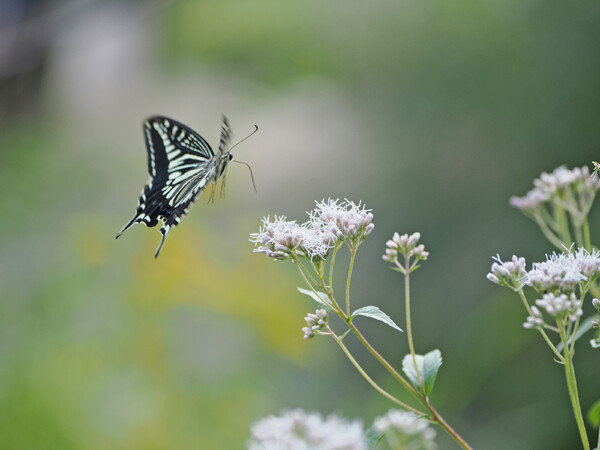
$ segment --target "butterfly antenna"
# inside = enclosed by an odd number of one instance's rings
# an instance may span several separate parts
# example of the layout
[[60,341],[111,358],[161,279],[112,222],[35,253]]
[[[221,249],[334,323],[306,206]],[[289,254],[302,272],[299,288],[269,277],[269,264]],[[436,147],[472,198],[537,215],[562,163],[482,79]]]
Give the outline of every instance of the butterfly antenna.
[[255,126],[255,129],[247,136],[232,146],[229,150],[230,151],[238,145],[240,144],[249,138],[258,131],[258,127],[257,125],[253,125]]
[[235,162],[247,166],[250,172],[251,178],[255,192],[257,195],[257,190],[254,179],[253,174],[251,167],[248,163],[233,159],[232,162]]

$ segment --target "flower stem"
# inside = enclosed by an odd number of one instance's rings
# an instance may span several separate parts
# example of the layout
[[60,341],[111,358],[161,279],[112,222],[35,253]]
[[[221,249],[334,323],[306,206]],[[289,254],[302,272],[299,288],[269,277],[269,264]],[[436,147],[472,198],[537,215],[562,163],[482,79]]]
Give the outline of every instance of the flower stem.
[[434,408],[427,399],[426,402],[427,406],[432,415],[430,419],[438,423],[463,449],[472,450],[472,447],[452,428]]
[[535,214],[535,220],[545,237],[556,247],[560,250],[564,249],[562,248],[563,244],[559,238],[556,235],[549,227],[546,221],[540,214]]
[[377,384],[366,372],[360,365],[356,360],[342,341],[343,340],[339,337],[328,327],[328,329],[332,337],[338,344],[342,350],[358,371],[372,387],[384,396],[393,402],[406,409],[412,411],[421,416],[425,415],[424,413],[404,403],[386,391]]
[[405,280],[405,307],[407,335],[408,340],[409,348],[412,358],[420,388],[422,393],[425,393],[424,389],[423,382],[419,373],[418,366],[416,362],[416,353],[414,347],[412,332],[411,321],[410,298],[410,279],[409,270],[407,269],[404,276]]
[[[550,348],[556,356],[560,362],[564,362],[564,358],[551,341],[543,329],[539,328],[538,330]],[[517,290],[517,291],[529,315],[533,317],[533,313],[527,301],[522,288]]]
[[329,275],[328,274],[329,280],[329,289],[331,293],[332,297],[333,295],[333,279],[334,265],[336,257],[337,252],[340,248],[337,244],[334,248],[330,264]]
[[419,394],[407,380],[398,373],[390,363],[378,353],[375,349],[366,339],[354,324],[350,321],[347,321],[348,325],[357,337],[366,348],[392,375],[395,379],[399,382],[413,395],[418,399],[422,400]]
[[351,255],[348,272],[346,288],[346,315],[350,317],[350,301],[349,297],[350,291],[350,284],[353,268],[356,251],[356,247],[352,246],[350,250]]
[[430,420],[438,423],[461,447],[468,450],[472,449],[466,442],[443,418],[433,407],[425,395],[419,393],[378,353],[351,322],[347,323],[360,341],[387,370],[418,400],[430,411],[431,415]]
[[583,220],[583,224],[584,246],[587,250],[591,252],[592,251],[589,224],[586,216]]
[[572,353],[569,348],[565,331],[564,324],[558,323],[559,326],[561,339],[563,343],[563,349],[565,365],[565,373],[569,395],[571,399],[574,414],[580,435],[584,450],[590,450],[590,446],[585,428],[584,421],[579,400],[574,368],[572,358]]
[[333,304],[328,304],[325,300],[321,298],[315,289],[312,283],[310,283],[303,270],[303,265],[296,260],[292,260],[298,269],[302,277],[309,288],[314,292],[317,297],[322,299],[323,302],[332,310],[338,312],[336,313],[341,313],[340,308],[332,297],[328,297],[332,300]]

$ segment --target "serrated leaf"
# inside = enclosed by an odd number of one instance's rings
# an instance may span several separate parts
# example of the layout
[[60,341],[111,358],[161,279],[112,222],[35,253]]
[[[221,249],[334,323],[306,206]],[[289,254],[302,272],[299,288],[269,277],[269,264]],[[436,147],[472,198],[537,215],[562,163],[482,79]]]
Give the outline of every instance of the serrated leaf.
[[366,432],[364,436],[364,442],[368,450],[374,450],[385,434],[377,432],[372,426]]
[[442,363],[442,359],[441,352],[436,349],[424,355],[415,355],[414,360],[411,354],[406,355],[403,359],[402,366],[403,370],[415,388],[419,390],[421,389],[419,381],[419,376],[422,382],[425,396],[429,396],[434,386],[438,371]]
[[594,403],[588,411],[587,415],[586,416],[588,422],[592,427],[596,429],[600,426],[600,399]]
[[324,307],[327,311],[331,311],[331,309],[328,303],[329,300],[327,296],[324,292],[318,291],[316,294],[314,291],[305,289],[298,287],[297,289],[302,293],[309,296],[318,303]]
[[358,315],[372,318],[378,320],[399,331],[402,332],[403,330],[395,324],[395,322],[386,314],[377,307],[375,306],[366,306],[356,310],[350,317],[351,319]]
[[[593,320],[599,320],[600,316],[596,315],[595,316],[591,316],[582,321],[579,326],[577,332],[575,336],[575,341],[577,341],[581,336],[593,328]],[[563,347],[563,343],[559,342],[556,347],[559,352],[562,352]],[[593,339],[591,342],[593,348],[598,348],[594,346]],[[572,337],[568,342],[569,346],[572,341]]]

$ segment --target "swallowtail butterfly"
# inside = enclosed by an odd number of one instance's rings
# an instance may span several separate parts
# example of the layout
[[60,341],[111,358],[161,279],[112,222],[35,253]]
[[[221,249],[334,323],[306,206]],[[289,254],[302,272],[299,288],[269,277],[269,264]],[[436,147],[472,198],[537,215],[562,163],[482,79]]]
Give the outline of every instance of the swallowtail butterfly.
[[172,119],[161,116],[153,116],[144,122],[144,132],[148,155],[148,170],[151,177],[139,198],[137,210],[134,216],[115,237],[117,238],[134,224],[141,223],[151,228],[162,222],[160,230],[162,238],[154,257],[158,256],[172,227],[177,225],[204,188],[210,183],[216,183],[225,173],[228,164],[234,156],[227,150],[232,134],[227,119],[223,117],[219,147],[215,154],[208,143],[198,134],[188,127]]

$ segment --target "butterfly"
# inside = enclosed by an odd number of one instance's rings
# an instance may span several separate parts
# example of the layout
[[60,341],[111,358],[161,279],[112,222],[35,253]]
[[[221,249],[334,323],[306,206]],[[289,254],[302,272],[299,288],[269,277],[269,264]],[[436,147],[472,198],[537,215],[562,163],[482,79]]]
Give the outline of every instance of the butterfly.
[[151,178],[145,186],[139,199],[137,209],[133,217],[117,234],[116,238],[135,224],[142,223],[148,227],[153,227],[162,222],[160,230],[162,239],[155,253],[155,259],[159,254],[172,227],[177,226],[192,204],[208,184],[215,183],[223,176],[223,182],[228,163],[233,159],[233,155],[227,151],[232,135],[227,119],[223,116],[218,150],[215,154],[207,142],[197,133],[185,125],[164,116],[154,116],[146,120],[143,125],[148,157],[148,170]]

